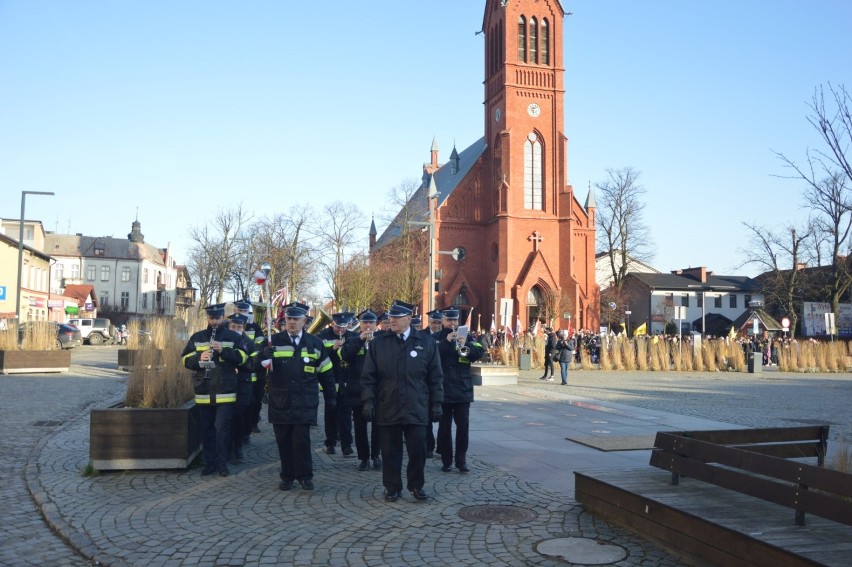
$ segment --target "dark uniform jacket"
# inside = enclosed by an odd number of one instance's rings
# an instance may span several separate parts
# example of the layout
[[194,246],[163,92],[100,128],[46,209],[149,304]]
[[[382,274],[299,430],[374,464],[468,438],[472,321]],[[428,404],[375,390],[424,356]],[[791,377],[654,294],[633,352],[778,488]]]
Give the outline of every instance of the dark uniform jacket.
[[[362,340],[358,334],[353,333],[346,341],[340,350],[341,360],[349,365],[349,375],[345,387],[344,396],[346,404],[350,406],[359,406],[362,404],[361,397],[361,383],[360,378],[368,348],[366,341]],[[376,330],[375,334],[381,332]]]
[[[315,334],[317,338],[321,339],[326,350],[333,365],[333,372],[338,391],[342,394],[350,377],[350,372],[349,363],[342,360],[340,350],[334,350],[333,345],[340,337],[334,331],[333,327],[328,327]],[[346,331],[342,337],[344,342],[356,334],[350,331]]]
[[237,380],[238,367],[248,362],[243,336],[219,325],[215,330],[214,340],[222,343],[222,352],[214,355],[215,368],[205,369],[199,365],[201,353],[210,349],[211,337],[213,332],[210,328],[194,333],[188,341],[181,355],[184,366],[193,371],[195,398],[197,404],[204,405],[236,402]]
[[335,387],[331,361],[321,340],[303,331],[298,346],[294,346],[288,333],[284,332],[273,335],[271,346],[263,342],[261,352],[258,356],[258,372],[265,372],[259,364],[271,354],[272,365],[267,376],[268,402],[268,419],[271,424],[305,424],[316,425],[319,401],[319,393],[321,387],[327,401],[335,396]]
[[466,345],[470,350],[466,357],[460,355],[454,342],[447,341],[447,336],[454,331],[449,328],[445,328],[432,335],[438,346],[443,374],[444,403],[448,404],[455,403],[469,403],[474,401],[474,387],[470,367],[471,363],[478,361],[484,355],[484,350],[480,343],[473,341],[467,341]]
[[435,341],[432,337],[412,329],[407,340],[403,344],[395,333],[388,331],[375,335],[366,354],[361,377],[362,402],[374,402],[377,425],[429,425],[431,404],[443,402],[443,377],[440,360]]

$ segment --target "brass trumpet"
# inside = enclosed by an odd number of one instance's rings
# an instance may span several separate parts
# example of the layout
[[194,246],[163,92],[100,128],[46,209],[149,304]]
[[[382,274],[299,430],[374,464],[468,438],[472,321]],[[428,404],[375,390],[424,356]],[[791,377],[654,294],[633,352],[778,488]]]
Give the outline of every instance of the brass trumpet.
[[468,336],[469,330],[466,325],[462,325],[455,330],[456,334],[455,343],[456,349],[460,356],[464,357],[468,356],[470,352],[470,348],[465,344]]

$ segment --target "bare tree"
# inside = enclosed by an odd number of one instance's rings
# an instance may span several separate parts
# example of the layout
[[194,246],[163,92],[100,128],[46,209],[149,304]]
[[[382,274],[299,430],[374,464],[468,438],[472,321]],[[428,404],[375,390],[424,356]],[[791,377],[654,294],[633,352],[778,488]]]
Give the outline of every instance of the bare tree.
[[377,279],[376,302],[385,306],[395,299],[399,299],[416,304],[420,303],[425,279],[428,275],[429,266],[428,251],[428,228],[429,212],[426,185],[410,179],[402,182],[390,190],[389,203],[397,211],[392,218],[386,231],[389,241],[371,252],[371,271]]
[[645,188],[637,182],[641,174],[630,166],[619,169],[607,169],[609,179],[595,184],[597,196],[597,221],[598,249],[608,254],[613,286],[620,289],[625,276],[629,270],[631,260],[648,261],[653,257],[653,244],[651,240],[649,227],[643,222]]
[[800,269],[804,263],[803,250],[805,243],[812,238],[813,227],[810,222],[802,229],[789,225],[777,232],[749,223],[744,223],[750,234],[749,247],[740,251],[746,259],[742,265],[751,264],[763,269],[763,274],[759,277],[766,304],[776,314],[782,314],[790,317],[792,333],[795,333],[798,316],[797,307],[802,300],[801,290],[805,282],[804,271]]
[[837,317],[840,298],[852,284],[846,256],[850,244],[849,238],[852,227],[852,203],[849,192],[852,187],[852,169],[847,152],[852,142],[852,99],[843,85],[836,87],[828,84],[829,101],[827,106],[825,89],[821,86],[817,88],[808,106],[810,112],[806,119],[817,131],[826,149],[807,149],[804,165],[800,165],[780,152],[775,152],[779,159],[795,173],[791,178],[803,180],[807,187],[804,197],[805,206],[816,212],[814,238],[816,246],[814,254],[820,261],[824,255],[829,257],[831,262],[831,277],[828,287],[833,310]]
[[558,328],[557,320],[561,318],[563,313],[571,313],[574,308],[574,302],[572,297],[567,294],[561,289],[551,289],[547,288],[542,294],[542,310],[538,317],[544,319],[549,326],[554,326]]
[[286,287],[291,299],[307,297],[317,282],[317,273],[316,266],[322,259],[315,245],[316,239],[312,232],[318,220],[314,210],[306,205],[290,207],[287,212],[260,219],[252,225],[251,233],[259,261],[269,262],[272,267],[269,283],[271,293]]
[[194,280],[200,285],[200,306],[224,302],[224,296],[235,267],[239,263],[243,237],[242,232],[251,217],[241,204],[234,208],[219,211],[207,225],[193,227],[190,231],[190,236],[193,242],[189,250],[190,261],[187,266]]
[[354,255],[340,267],[337,274],[338,278],[339,292],[337,299],[340,305],[345,305],[358,311],[371,307],[376,307],[374,303],[377,285],[376,279],[372,273],[369,258],[366,254],[360,253]]
[[323,255],[323,265],[326,277],[326,282],[337,305],[350,305],[342,299],[343,292],[340,276],[348,255],[355,244],[365,232],[364,218],[359,208],[355,204],[336,201],[324,207],[322,216],[316,231],[319,237],[319,248]]

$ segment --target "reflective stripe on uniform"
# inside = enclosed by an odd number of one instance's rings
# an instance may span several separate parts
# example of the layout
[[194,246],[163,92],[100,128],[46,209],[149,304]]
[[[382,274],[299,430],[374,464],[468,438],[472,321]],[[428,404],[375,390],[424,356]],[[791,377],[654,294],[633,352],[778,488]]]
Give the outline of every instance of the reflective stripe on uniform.
[[251,382],[257,382],[257,375],[256,373],[252,373],[251,376]]
[[332,369],[333,365],[329,357],[327,357],[319,364],[318,369],[320,373],[328,371]]
[[224,394],[211,395],[195,394],[195,403],[199,405],[207,405],[223,403],[236,403],[236,393],[222,393]]

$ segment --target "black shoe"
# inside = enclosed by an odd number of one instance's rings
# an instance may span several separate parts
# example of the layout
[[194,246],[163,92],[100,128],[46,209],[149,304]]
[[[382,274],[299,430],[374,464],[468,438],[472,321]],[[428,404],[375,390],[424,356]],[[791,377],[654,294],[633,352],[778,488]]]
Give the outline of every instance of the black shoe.
[[292,489],[294,482],[293,480],[282,480],[279,484],[279,489],[283,491],[288,491]]
[[228,468],[226,464],[222,464],[218,466],[218,472],[219,476],[223,477],[227,477],[230,473]]
[[255,425],[252,430],[253,433],[260,433],[260,432],[259,428]]
[[466,466],[467,465],[463,463],[457,465],[458,470],[462,473],[466,473],[470,472],[470,469]]
[[326,454],[332,455],[337,453],[334,446],[326,446],[325,450]]
[[449,465],[443,465],[441,469],[444,472],[450,472],[452,471],[452,467]]
[[419,501],[423,501],[427,499],[428,499],[428,494],[422,489],[411,489],[411,492],[414,498]]
[[237,464],[242,464],[244,461],[244,456],[242,450],[235,452],[234,458],[234,462]]
[[299,483],[303,490],[311,491],[314,490],[314,484],[311,479],[305,479],[303,480],[299,480]]
[[400,491],[392,492],[385,491],[385,495],[384,498],[385,502],[396,502],[400,497]]
[[383,470],[382,469],[383,465],[381,458],[375,458],[377,459],[373,459],[373,469],[379,471]]
[[359,472],[360,471],[365,471],[369,470],[370,467],[369,460],[367,459],[361,461],[358,467]]
[[346,447],[342,448],[342,454],[345,456],[349,456],[353,454],[353,449],[350,447]]
[[212,474],[216,471],[216,467],[213,465],[206,465],[203,469],[201,474],[203,475],[201,476],[207,476]]
[[251,440],[250,435],[246,435],[243,439],[243,444],[250,444],[251,442]]

